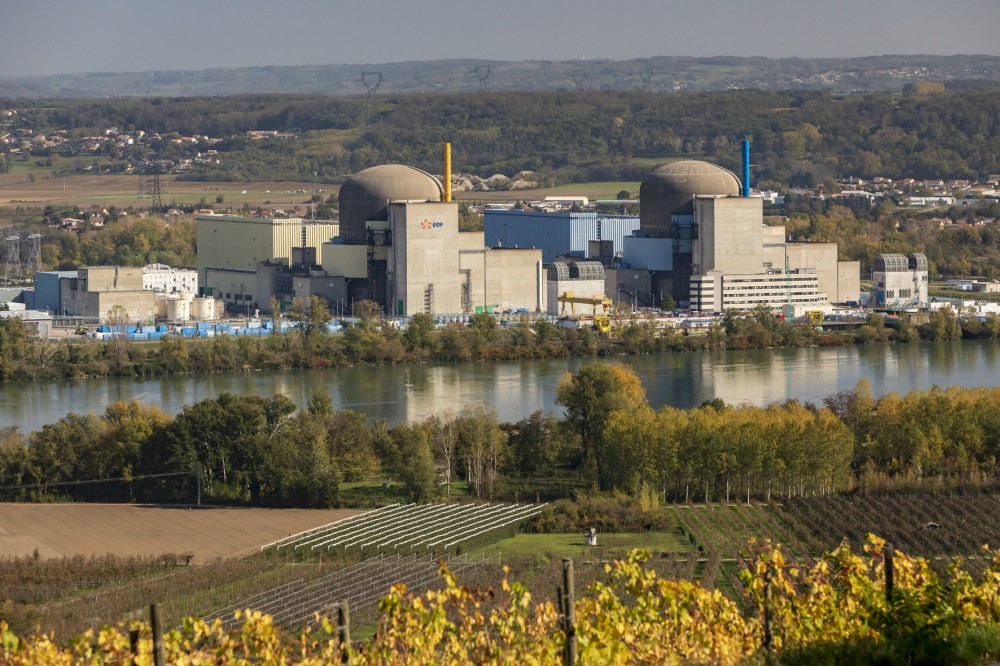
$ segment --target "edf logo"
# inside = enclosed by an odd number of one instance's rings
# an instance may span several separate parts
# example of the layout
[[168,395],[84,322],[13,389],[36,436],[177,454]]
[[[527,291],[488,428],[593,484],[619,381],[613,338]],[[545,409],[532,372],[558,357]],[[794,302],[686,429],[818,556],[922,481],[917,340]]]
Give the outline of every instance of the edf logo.
[[444,222],[440,221],[432,221],[425,219],[420,222],[420,228],[425,229],[440,228],[444,226]]

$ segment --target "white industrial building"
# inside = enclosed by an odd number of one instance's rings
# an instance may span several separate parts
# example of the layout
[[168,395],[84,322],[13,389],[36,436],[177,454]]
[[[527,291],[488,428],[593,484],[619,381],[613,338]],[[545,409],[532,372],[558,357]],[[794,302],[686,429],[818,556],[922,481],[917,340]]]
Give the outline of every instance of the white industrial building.
[[175,294],[180,293],[196,293],[198,289],[198,274],[196,270],[173,268],[169,265],[156,263],[148,265],[143,268],[143,289],[161,293]]
[[870,304],[877,309],[898,310],[926,307],[928,303],[928,265],[926,255],[919,253],[907,255],[892,253],[886,253],[875,256],[872,276],[874,295],[874,302]]

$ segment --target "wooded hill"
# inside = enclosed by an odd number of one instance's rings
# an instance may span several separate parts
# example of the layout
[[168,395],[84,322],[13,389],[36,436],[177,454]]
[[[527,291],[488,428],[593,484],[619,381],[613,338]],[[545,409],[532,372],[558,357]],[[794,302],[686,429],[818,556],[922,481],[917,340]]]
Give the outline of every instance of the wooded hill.
[[[421,94],[360,97],[261,95],[243,97],[81,101],[43,101],[19,106],[35,131],[64,128],[83,136],[112,126],[141,129],[151,133],[227,137],[212,147],[220,151],[220,164],[198,165],[183,177],[199,180],[312,180],[314,171],[323,183],[339,182],[346,175],[377,164],[402,163],[439,173],[441,142],[453,143],[455,170],[487,176],[531,170],[544,187],[565,182],[640,180],[657,164],[681,157],[706,159],[737,170],[740,139],[751,139],[756,184],[810,185],[836,176],[981,179],[1000,170],[1000,88],[933,91],[924,85],[912,93],[839,96],[813,91],[783,92],[743,91],[712,93],[669,94],[634,91],[554,93]],[[159,158],[188,157],[206,146],[172,144],[166,137],[149,145]],[[294,133],[294,138],[251,141],[245,133],[251,130],[275,130]]]
[[0,78],[0,97],[75,97],[240,95],[266,93],[364,95],[370,86],[382,94],[422,92],[472,92],[480,90],[499,91],[646,90],[657,92],[681,92],[742,89],[810,89],[846,93],[870,91],[898,91],[917,81],[1000,81],[1000,57],[981,55],[886,55],[856,58],[775,58],[726,56],[704,57],[664,56],[629,60],[509,61],[458,59],[386,63],[228,68],[180,71],[107,72]]

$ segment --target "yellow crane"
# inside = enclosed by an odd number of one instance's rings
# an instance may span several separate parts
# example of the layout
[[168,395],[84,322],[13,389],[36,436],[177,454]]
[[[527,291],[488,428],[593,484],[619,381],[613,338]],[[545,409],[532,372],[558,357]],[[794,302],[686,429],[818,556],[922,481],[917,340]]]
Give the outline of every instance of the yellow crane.
[[[575,304],[591,305],[591,313],[593,317],[593,328],[603,333],[608,333],[611,328],[611,320],[607,313],[612,305],[612,300],[605,295],[583,296],[576,296],[574,292],[565,292],[557,298],[561,306],[561,315],[565,317],[567,304],[569,307],[571,316],[575,316]],[[602,314],[598,314],[599,307]]]

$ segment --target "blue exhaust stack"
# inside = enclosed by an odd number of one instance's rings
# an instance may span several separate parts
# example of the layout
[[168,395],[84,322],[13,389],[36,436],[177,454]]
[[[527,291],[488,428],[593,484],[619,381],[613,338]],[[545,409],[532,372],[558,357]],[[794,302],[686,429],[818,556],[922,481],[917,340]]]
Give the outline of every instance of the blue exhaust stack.
[[749,140],[742,140],[742,147],[743,169],[742,196],[746,197],[750,197],[750,144]]

